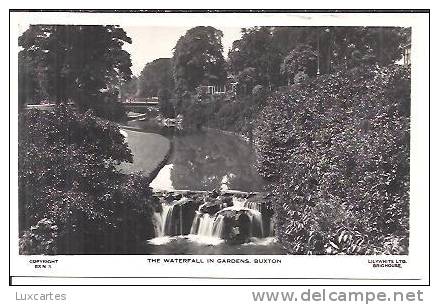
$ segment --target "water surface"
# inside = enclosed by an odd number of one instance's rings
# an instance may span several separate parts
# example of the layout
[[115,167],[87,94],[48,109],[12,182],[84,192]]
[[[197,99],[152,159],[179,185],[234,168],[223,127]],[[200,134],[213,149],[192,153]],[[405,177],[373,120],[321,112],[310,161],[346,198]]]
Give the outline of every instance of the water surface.
[[[178,130],[170,128],[159,128],[147,122],[135,121],[129,124],[147,132],[151,132],[163,135],[171,141],[172,147],[171,153],[167,162],[150,185],[155,190],[209,190],[220,189],[225,190],[254,191],[258,192],[263,191],[268,184],[258,173],[255,164],[255,154],[252,146],[239,137],[213,130]],[[281,248],[273,236],[259,238],[253,237],[249,243],[234,245],[225,242],[215,228],[215,222],[211,221],[212,225],[199,225],[198,229],[194,227],[189,235],[169,236],[166,232],[166,227],[172,219],[166,216],[172,207],[167,204],[162,207],[163,211],[161,215],[156,215],[156,220],[161,228],[156,238],[146,241],[143,246],[146,253],[160,255],[226,255],[230,254],[239,255],[247,255],[252,254],[265,255],[286,254],[285,250]],[[259,211],[255,209],[253,214],[260,215]],[[206,215],[197,215],[204,219]],[[203,230],[204,226],[210,229]]]
[[167,163],[160,171],[157,176],[151,184],[152,188],[163,190],[181,189],[200,190],[227,189],[246,191],[261,191],[266,184],[263,178],[259,176],[255,164],[255,156],[252,146],[237,136],[226,134],[213,130],[188,130],[180,131],[172,129],[159,128],[140,122],[131,122],[146,131],[160,133],[172,141],[172,151]]
[[158,240],[152,240],[146,243],[145,248],[148,253],[156,255],[166,255],[170,254],[177,255],[242,255],[278,255],[287,254],[285,250],[279,246],[279,245],[273,237],[269,237],[261,239],[255,239],[251,242],[239,245],[230,245],[219,239],[201,237],[194,235],[190,235],[186,236],[178,236],[157,238]]

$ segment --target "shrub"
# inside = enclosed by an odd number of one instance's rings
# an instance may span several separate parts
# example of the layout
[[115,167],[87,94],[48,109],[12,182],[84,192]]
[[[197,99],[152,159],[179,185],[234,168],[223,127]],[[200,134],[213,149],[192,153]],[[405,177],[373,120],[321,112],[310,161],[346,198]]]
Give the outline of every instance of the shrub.
[[311,46],[303,44],[299,44],[296,48],[291,51],[284,59],[280,67],[280,72],[289,78],[289,82],[293,77],[295,83],[302,81],[305,75],[310,76],[315,76],[317,71],[317,52]]
[[254,101],[254,103],[258,104],[265,100],[267,95],[266,89],[261,85],[256,85],[252,90],[252,97]]
[[258,96],[264,94],[264,87],[261,85],[255,85],[257,86],[253,87],[252,91],[252,95],[254,96]]
[[19,250],[20,254],[28,255],[41,254],[52,254],[52,255],[57,253],[56,242],[58,228],[51,220],[44,218],[39,221],[36,225],[25,231],[19,241]]
[[[52,111],[28,110],[19,116],[19,201],[20,231],[23,232],[43,219],[48,219],[57,226],[57,235],[55,239],[57,253],[117,253],[130,251],[137,247],[136,241],[145,240],[152,229],[151,217],[152,209],[148,201],[151,197],[147,179],[138,175],[124,175],[114,167],[122,162],[132,162],[132,155],[117,126],[111,122],[95,117],[90,111],[79,113],[61,104]],[[23,241],[30,238],[29,233],[22,233]]]
[[276,231],[279,239],[292,253],[307,254],[343,253],[350,254],[407,254],[409,229],[409,136],[410,72],[407,68],[392,66],[382,68],[364,66],[356,69],[310,79],[291,87],[288,91],[274,95],[260,114],[257,127],[255,131],[258,167],[261,174],[277,181],[274,188],[274,202]]
[[266,101],[267,95],[266,89],[262,85],[258,85],[253,88],[252,95],[237,97],[226,94],[218,95],[212,95],[202,92],[203,87],[199,87],[196,94],[187,94],[181,98],[181,104],[179,108],[184,117],[184,122],[185,126],[195,126],[199,128],[203,126],[216,128],[242,134],[251,139],[252,137],[253,124],[260,110]]

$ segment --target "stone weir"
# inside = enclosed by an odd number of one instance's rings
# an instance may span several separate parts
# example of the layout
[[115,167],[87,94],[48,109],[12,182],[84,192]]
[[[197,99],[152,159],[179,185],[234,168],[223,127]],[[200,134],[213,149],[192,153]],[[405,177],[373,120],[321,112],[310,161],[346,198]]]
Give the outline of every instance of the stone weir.
[[156,237],[188,235],[192,234],[223,239],[227,242],[237,244],[249,242],[251,238],[261,238],[273,235],[273,231],[271,195],[268,193],[235,191],[231,190],[221,191],[217,190],[206,191],[173,190],[175,191],[154,191],[154,196],[159,200],[154,217],[155,233]]

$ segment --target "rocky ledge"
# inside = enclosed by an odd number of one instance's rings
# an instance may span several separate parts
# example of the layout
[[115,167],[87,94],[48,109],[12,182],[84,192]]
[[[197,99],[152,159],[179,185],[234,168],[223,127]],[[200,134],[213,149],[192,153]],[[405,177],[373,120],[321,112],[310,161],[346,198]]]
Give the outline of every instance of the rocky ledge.
[[161,213],[164,205],[172,205],[172,224],[171,235],[186,235],[191,233],[191,229],[194,220],[197,213],[207,214],[211,217],[222,217],[223,225],[224,228],[221,233],[221,238],[230,243],[244,243],[249,241],[250,237],[266,237],[271,233],[270,220],[273,214],[271,202],[271,194],[262,192],[246,192],[230,190],[197,191],[185,190],[175,190],[173,191],[155,191],[154,195],[158,200],[156,211]]

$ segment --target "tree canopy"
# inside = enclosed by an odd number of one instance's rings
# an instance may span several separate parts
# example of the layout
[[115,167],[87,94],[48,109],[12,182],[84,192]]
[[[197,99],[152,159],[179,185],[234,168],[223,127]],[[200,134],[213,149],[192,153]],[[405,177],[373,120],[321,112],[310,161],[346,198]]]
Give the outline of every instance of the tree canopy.
[[20,104],[29,103],[38,103],[44,99],[59,103],[71,100],[82,108],[89,109],[99,108],[98,104],[109,98],[115,98],[118,92],[118,87],[122,81],[130,79],[132,74],[130,54],[122,49],[123,43],[131,43],[131,39],[121,27],[112,25],[105,26],[75,25],[31,25],[29,29],[20,36],[18,42],[22,49],[19,53],[19,78],[20,88],[25,88],[20,95]]
[[299,71],[302,71],[308,75],[308,76],[316,74],[317,60],[317,55],[315,51],[308,45],[299,45],[285,57],[281,66],[281,73],[287,76],[289,80],[295,76]]
[[242,35],[241,39],[234,42],[231,49],[228,54],[230,71],[237,76],[243,71],[248,71],[244,74],[248,75],[249,69],[254,69],[252,73],[254,76],[253,83],[262,85],[269,87],[279,82],[279,68],[281,60],[278,49],[276,47],[272,42],[272,33],[270,27],[252,27],[254,28],[242,29]]
[[172,67],[170,58],[160,58],[146,64],[139,77],[138,94],[140,96],[150,97],[151,96],[158,96],[158,92],[162,89],[163,90],[173,91],[174,87],[174,83],[172,71]]
[[181,93],[188,91],[194,91],[200,84],[215,84],[220,85],[224,83],[226,76],[225,61],[223,55],[223,46],[221,40],[223,36],[223,32],[210,26],[198,26],[187,31],[185,35],[180,38],[175,46],[172,60],[173,74],[175,82],[176,92]]
[[248,84],[248,78],[239,76],[243,73],[247,76],[249,71],[253,70],[252,84],[260,84],[268,88],[272,89],[286,84],[290,76],[285,69],[291,61],[292,52],[304,45],[308,46],[309,55],[314,52],[317,58],[314,63],[314,67],[308,66],[308,69],[317,71],[321,74],[326,74],[341,70],[345,70],[364,63],[375,63],[383,66],[399,60],[402,56],[404,45],[410,42],[410,29],[395,27],[254,27],[242,29],[242,38],[234,42],[232,47],[228,54],[228,66],[232,74],[243,81],[243,84]]

